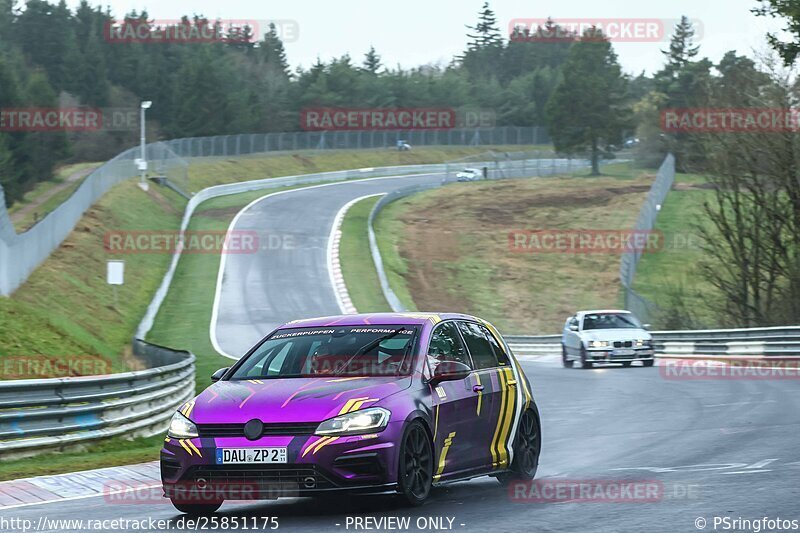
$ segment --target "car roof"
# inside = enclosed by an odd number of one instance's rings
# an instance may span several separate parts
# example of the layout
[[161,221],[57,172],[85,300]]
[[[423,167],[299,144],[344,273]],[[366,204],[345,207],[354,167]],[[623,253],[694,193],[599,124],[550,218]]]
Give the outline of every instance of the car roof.
[[443,320],[458,319],[481,321],[469,315],[454,313],[408,312],[406,313],[377,313],[357,314],[337,315],[296,320],[283,324],[280,328],[318,327],[341,326],[388,325],[396,324],[401,325],[420,325],[430,322],[434,324]]
[[622,314],[631,314],[631,312],[627,310],[611,309],[602,309],[598,310],[587,310],[579,311],[574,315],[599,314],[607,314],[611,313]]

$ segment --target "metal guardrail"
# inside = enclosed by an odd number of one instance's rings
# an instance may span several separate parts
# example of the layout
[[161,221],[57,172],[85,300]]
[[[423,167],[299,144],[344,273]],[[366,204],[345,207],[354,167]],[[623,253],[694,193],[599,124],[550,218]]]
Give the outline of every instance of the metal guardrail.
[[[653,230],[661,207],[670,191],[675,178],[675,157],[671,154],[667,154],[657,173],[656,177],[641,209],[633,230],[644,232]],[[655,321],[659,313],[658,305],[648,300],[633,289],[634,278],[643,252],[642,250],[633,250],[622,254],[620,265],[619,277],[622,288],[625,308],[633,312],[646,323]]]
[[[660,331],[651,332],[657,357],[755,357],[800,357],[800,326],[773,327],[738,329]],[[528,336],[524,335],[510,335],[505,337],[512,350],[518,355],[529,356],[560,354],[561,335]]]
[[0,460],[33,455],[44,450],[61,449],[71,445],[87,443],[114,436],[148,436],[164,432],[175,410],[195,395],[195,356],[188,352],[177,351],[147,343],[136,338],[133,344],[135,354],[151,367],[144,370],[100,376],[0,381]]

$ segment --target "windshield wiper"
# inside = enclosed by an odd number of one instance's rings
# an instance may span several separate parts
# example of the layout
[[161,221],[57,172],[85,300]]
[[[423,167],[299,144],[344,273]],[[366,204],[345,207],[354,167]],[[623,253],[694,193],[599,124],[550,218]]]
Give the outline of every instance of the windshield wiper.
[[368,352],[378,346],[384,341],[394,337],[405,330],[405,326],[398,329],[392,332],[373,340],[360,348],[348,359],[342,368],[333,373],[336,375],[340,375],[344,370],[348,368],[350,364],[355,358]]

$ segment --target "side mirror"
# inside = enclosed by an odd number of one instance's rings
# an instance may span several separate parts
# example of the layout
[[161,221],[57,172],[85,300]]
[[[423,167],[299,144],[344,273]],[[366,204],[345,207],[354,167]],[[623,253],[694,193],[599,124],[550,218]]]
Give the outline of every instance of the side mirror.
[[652,324],[643,324],[643,329],[648,330],[650,330],[652,326],[650,325]]
[[569,330],[572,331],[578,331],[578,325],[572,324],[569,325]]
[[445,381],[454,381],[461,380],[469,376],[472,370],[469,366],[463,363],[455,361],[442,361],[435,367],[431,383],[436,384]]
[[226,368],[221,368],[216,371],[211,375],[211,379],[212,383],[220,380],[224,374],[228,371],[230,367],[224,367]]

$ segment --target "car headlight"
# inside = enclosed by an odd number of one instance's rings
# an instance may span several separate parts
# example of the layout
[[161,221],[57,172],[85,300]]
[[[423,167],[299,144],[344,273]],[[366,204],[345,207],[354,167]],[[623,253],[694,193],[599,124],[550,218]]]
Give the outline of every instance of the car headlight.
[[388,423],[391,414],[388,410],[378,407],[356,411],[342,415],[324,421],[316,428],[315,435],[355,435],[379,432],[383,430]]
[[589,347],[596,348],[601,348],[606,347],[609,345],[608,341],[589,341]]
[[641,347],[650,346],[651,341],[646,339],[638,339],[634,342],[636,347]]
[[176,412],[172,417],[168,431],[168,436],[171,437],[181,439],[198,437],[198,433],[196,425],[190,420],[179,412]]

